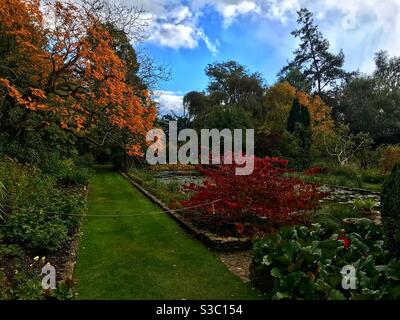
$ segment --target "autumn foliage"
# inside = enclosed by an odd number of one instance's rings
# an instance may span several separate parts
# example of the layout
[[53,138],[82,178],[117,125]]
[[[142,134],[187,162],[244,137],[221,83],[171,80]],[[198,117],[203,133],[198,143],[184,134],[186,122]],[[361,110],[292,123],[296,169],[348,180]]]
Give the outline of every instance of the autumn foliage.
[[397,163],[400,163],[400,146],[398,145],[388,145],[383,148],[382,151],[381,155],[380,164],[382,172],[386,174],[387,173],[391,171]]
[[311,176],[319,174],[324,174],[328,173],[329,170],[327,168],[321,167],[311,167],[304,171],[303,173],[308,176]]
[[95,12],[73,3],[64,3],[60,1],[49,2],[42,8],[38,0],[1,0],[0,5],[0,28],[3,52],[5,57],[2,62],[0,81],[0,102],[24,108],[27,113],[39,113],[43,120],[40,125],[56,123],[63,129],[80,137],[89,137],[91,131],[101,123],[105,134],[111,134],[116,129],[126,131],[128,138],[123,143],[123,147],[130,156],[141,155],[144,136],[152,126],[156,116],[156,109],[148,91],[127,82],[127,63],[118,55],[111,36],[104,24]]
[[310,113],[311,127],[313,136],[320,134],[332,132],[334,127],[334,122],[331,113],[331,108],[323,102],[323,100],[317,95],[313,97],[299,90],[296,95],[300,103],[306,107],[307,107]]
[[[305,183],[298,179],[288,176],[287,161],[279,158],[255,158],[255,165],[254,172],[248,176],[241,176],[235,175],[235,165],[223,165],[218,168],[200,169],[206,178],[201,185],[190,184],[186,188],[193,193],[190,199],[182,203],[185,207],[199,206],[187,214],[187,218],[191,219],[195,224],[219,234],[228,235],[252,235],[272,231],[282,225],[298,223],[301,217],[300,211],[316,209],[319,205],[319,201],[324,195],[320,193],[315,185]],[[213,205],[200,206],[201,205],[215,201]]]

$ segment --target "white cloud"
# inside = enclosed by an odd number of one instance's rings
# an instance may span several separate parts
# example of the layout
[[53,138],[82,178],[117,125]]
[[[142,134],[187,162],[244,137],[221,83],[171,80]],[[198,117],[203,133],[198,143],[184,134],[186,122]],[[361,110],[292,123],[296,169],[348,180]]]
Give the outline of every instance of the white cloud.
[[159,44],[162,46],[166,46],[175,49],[183,48],[187,48],[192,49],[198,46],[198,41],[197,37],[196,32],[191,26],[180,24],[166,23],[154,24],[151,37],[148,39],[151,41]]
[[[346,58],[346,68],[369,72],[374,68],[373,58],[375,52],[382,49],[387,51],[392,55],[400,55],[400,0],[349,0],[345,1],[331,0],[194,0],[187,1],[178,0],[122,0],[142,6],[152,14],[153,20],[150,30],[150,41],[157,44],[177,49],[183,48],[194,49],[203,43],[213,55],[218,53],[219,43],[217,39],[211,39],[200,24],[200,18],[203,13],[210,9],[218,13],[223,20],[223,26],[228,28],[240,18],[246,15],[260,20],[260,30],[253,30],[258,39],[264,33],[264,41],[270,42],[285,59],[292,59],[292,49],[297,45],[297,41],[288,32],[296,27],[296,11],[304,6],[314,13],[315,20],[323,34],[331,42],[331,51],[336,52],[343,48]],[[265,30],[268,21],[278,23],[270,30]],[[288,31],[286,36],[282,34],[279,25],[283,26]],[[246,28],[246,24],[240,27]]]
[[235,3],[231,3],[225,4],[227,3],[219,2],[216,6],[216,7],[218,11],[224,18],[224,26],[227,27],[233,22],[236,17],[250,13],[259,13],[260,11],[260,7],[256,5],[256,3],[252,1],[240,1],[242,2]]
[[350,68],[355,69],[359,68],[362,72],[371,72],[374,68],[373,58],[375,53],[380,50],[386,50],[392,55],[400,55],[400,43],[398,40],[400,36],[400,0],[392,0],[378,1],[374,0],[354,1],[347,1],[327,0],[323,2],[314,3],[309,1],[302,1],[302,6],[306,6],[316,14],[323,13],[324,19],[318,21],[322,32],[329,40],[334,51],[343,49],[346,56],[346,65]]
[[[387,0],[383,1],[375,0],[349,0],[345,1],[331,0],[224,0],[217,1],[206,0],[191,0],[191,7],[200,11],[206,4],[212,7],[224,18],[224,26],[228,27],[235,22],[238,17],[251,14],[259,17],[260,21],[267,19],[278,22],[284,26],[290,24],[290,27],[295,27],[297,16],[296,11],[304,6],[314,13],[315,19],[325,37],[330,41],[332,51],[337,52],[343,48],[346,58],[346,66],[350,69],[359,69],[364,72],[370,72],[374,67],[373,57],[375,52],[386,49],[391,55],[400,55],[400,5],[400,0]],[[286,39],[282,39],[275,45],[279,48],[283,42],[285,48],[292,47],[287,43],[297,44],[296,40],[288,33]],[[290,49],[285,57],[289,59],[293,56]],[[271,32],[264,31],[267,37],[271,36]],[[258,35],[263,30],[255,30]]]
[[203,29],[199,24],[198,19],[198,15],[193,14],[189,7],[181,4],[164,2],[164,6],[160,6],[161,1],[159,1],[154,13],[152,11],[152,21],[150,27],[150,38],[147,40],[159,45],[176,49],[184,48],[191,49],[197,48],[200,42],[204,43],[210,52],[215,56],[218,52],[218,41],[213,42],[205,33]]
[[153,96],[154,96],[154,100],[158,103],[160,114],[166,114],[171,112],[171,111],[179,115],[183,113],[183,97],[182,93],[178,92],[168,91],[164,91],[158,90],[160,91],[154,91]]
[[294,14],[300,7],[299,1],[295,0],[269,0],[265,2],[267,15],[270,19],[277,20],[284,24],[287,22],[288,18]]
[[288,14],[294,12],[299,8],[300,8],[298,0],[224,0],[220,1],[206,0],[194,0],[190,2],[193,8],[198,10],[207,5],[214,7],[217,12],[223,17],[223,23],[225,27],[229,27],[238,17],[251,14],[259,16],[263,18],[267,17],[268,18],[280,21],[284,23],[286,22]]

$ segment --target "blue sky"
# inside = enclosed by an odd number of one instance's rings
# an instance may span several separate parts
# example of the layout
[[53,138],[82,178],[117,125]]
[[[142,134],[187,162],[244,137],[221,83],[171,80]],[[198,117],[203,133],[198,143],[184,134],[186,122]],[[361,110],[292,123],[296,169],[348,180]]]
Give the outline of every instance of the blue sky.
[[314,13],[315,21],[324,35],[331,42],[331,52],[337,52],[342,48],[346,58],[345,68],[349,70],[359,70],[367,73],[372,71],[374,66],[373,59],[375,53],[380,50],[386,50],[392,55],[400,55],[400,0],[223,0],[219,1],[203,0],[126,0],[124,1],[143,7],[151,20],[148,30],[149,37],[142,45],[150,56],[161,63],[169,65],[172,73],[172,80],[159,84],[154,90],[156,99],[159,103],[160,113],[166,113],[173,110],[179,113],[182,109],[182,96],[192,90],[204,90],[207,85],[207,79],[203,71],[208,63],[233,59],[246,66],[252,71],[260,72],[268,84],[273,84],[278,70],[291,58],[297,42],[290,33],[296,26],[296,11],[302,7],[306,7]]

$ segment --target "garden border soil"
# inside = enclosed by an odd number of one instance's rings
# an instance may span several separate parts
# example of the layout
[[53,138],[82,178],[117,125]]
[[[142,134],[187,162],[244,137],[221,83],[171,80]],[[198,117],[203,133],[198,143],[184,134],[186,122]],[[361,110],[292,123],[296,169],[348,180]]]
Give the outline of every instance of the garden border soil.
[[126,179],[135,187],[140,191],[148,198],[176,221],[186,231],[197,239],[201,241],[208,247],[213,250],[221,252],[227,252],[242,251],[247,250],[252,248],[252,240],[247,238],[236,238],[232,237],[226,238],[220,237],[212,233],[206,232],[199,229],[192,224],[186,221],[178,214],[171,209],[164,203],[159,199],[149,192],[131,175],[126,173],[120,172],[121,175]]
[[72,236],[72,240],[71,240],[67,254],[67,261],[64,263],[63,268],[60,273],[61,280],[68,281],[73,280],[74,273],[76,262],[76,260],[79,248],[79,243],[82,235],[82,231],[83,219],[87,215],[88,211],[88,196],[90,188],[89,185],[84,187],[85,195],[86,208],[84,208],[84,211],[80,218],[79,224],[76,230]]

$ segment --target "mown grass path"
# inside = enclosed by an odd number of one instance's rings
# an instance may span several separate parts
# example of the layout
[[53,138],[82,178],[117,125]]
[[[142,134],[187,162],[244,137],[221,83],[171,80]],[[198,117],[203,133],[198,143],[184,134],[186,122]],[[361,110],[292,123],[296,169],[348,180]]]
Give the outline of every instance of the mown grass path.
[[[119,174],[105,170],[99,170],[91,180],[89,196],[89,217],[85,218],[83,224],[83,234],[80,244],[75,272],[76,288],[79,299],[253,299],[259,297],[250,286],[228,271],[216,255],[208,250],[204,245],[188,235],[166,214],[144,196]],[[103,215],[121,215],[117,217],[109,217]]]

